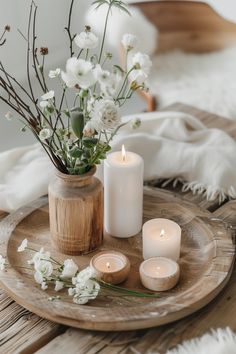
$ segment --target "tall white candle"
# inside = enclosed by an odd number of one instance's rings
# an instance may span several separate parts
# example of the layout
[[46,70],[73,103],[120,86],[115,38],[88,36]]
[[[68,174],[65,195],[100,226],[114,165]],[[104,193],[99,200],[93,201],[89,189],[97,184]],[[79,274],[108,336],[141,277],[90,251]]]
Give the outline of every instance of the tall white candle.
[[150,220],[143,225],[143,255],[144,259],[155,257],[165,257],[177,261],[180,255],[181,235],[181,229],[179,225],[173,221],[166,219],[160,218]]
[[136,235],[142,229],[143,199],[143,159],[138,155],[132,152],[126,151],[123,146],[122,151],[115,152],[108,155],[104,163],[104,204],[105,208],[104,219],[105,228],[106,232],[116,237],[125,238]]

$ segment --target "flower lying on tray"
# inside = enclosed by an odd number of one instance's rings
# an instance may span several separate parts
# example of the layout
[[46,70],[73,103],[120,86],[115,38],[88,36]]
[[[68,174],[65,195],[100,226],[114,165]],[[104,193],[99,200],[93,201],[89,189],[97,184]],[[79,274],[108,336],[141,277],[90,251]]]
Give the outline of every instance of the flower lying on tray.
[[[85,304],[90,300],[96,299],[102,289],[109,292],[109,297],[126,297],[159,298],[158,294],[143,293],[138,291],[131,290],[107,283],[99,279],[94,269],[90,267],[80,270],[77,264],[71,259],[67,259],[62,263],[59,262],[51,256],[50,252],[46,251],[42,247],[40,250],[36,250],[30,247],[27,239],[24,239],[17,249],[17,252],[32,252],[31,257],[27,262],[27,267],[23,267],[19,266],[19,268],[29,269],[34,271],[34,279],[37,284],[40,285],[42,290],[46,290],[53,286],[55,291],[57,292],[67,288],[69,296],[73,297],[73,302],[80,305]],[[8,265],[5,258],[0,254],[0,271],[3,271]],[[52,296],[48,298],[51,301],[56,300],[60,300],[62,296]]]

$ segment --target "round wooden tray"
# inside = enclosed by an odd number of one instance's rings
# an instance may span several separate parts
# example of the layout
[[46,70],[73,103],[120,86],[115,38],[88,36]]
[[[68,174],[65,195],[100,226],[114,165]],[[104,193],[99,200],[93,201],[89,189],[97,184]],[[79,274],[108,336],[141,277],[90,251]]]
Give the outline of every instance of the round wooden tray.
[[[210,212],[203,210],[191,203],[185,202],[175,197],[172,193],[146,187],[144,195],[144,221],[152,218],[161,217],[169,218],[179,223],[182,229],[182,240],[180,264],[181,276],[178,285],[170,291],[161,293],[159,299],[149,299],[100,297],[86,305],[75,305],[70,298],[65,295],[65,300],[49,302],[47,298],[51,295],[59,295],[52,290],[45,292],[34,282],[33,272],[19,268],[25,266],[26,260],[30,258],[29,252],[17,253],[17,248],[24,238],[28,239],[30,247],[38,249],[43,246],[46,250],[50,250],[54,258],[62,261],[66,258],[72,258],[58,253],[52,249],[50,242],[48,208],[44,207],[37,210],[23,220],[16,228],[12,234],[7,245],[1,245],[0,250],[2,255],[6,255],[11,266],[7,271],[0,272],[0,278],[1,284],[14,300],[29,310],[52,321],[80,328],[107,331],[141,329],[165,324],[191,314],[208,303],[217,295],[227,282],[231,273],[235,255],[235,247],[233,243],[230,230],[219,220],[214,218]],[[141,244],[141,234],[128,239],[115,239],[106,234],[104,243],[101,250],[119,250],[128,256],[131,262],[131,272],[129,278],[122,286],[133,289],[145,290],[141,285],[138,270],[142,257]],[[73,258],[80,267],[88,266],[90,259],[95,253]]]

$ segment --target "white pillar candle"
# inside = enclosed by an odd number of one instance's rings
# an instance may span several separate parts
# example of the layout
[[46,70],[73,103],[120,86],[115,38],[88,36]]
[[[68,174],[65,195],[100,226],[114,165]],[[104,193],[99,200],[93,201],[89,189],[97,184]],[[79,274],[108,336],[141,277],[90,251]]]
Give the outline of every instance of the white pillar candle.
[[140,278],[143,286],[150,290],[157,291],[165,291],[170,289],[174,287],[178,282],[180,273],[179,266],[176,262],[170,259],[162,257],[157,257],[155,258],[151,258],[141,263],[139,271],[140,273]]
[[118,284],[124,281],[128,277],[130,270],[130,263],[127,257],[123,254],[119,252],[115,251],[103,251],[92,257],[90,262],[90,266],[96,271],[98,277],[107,283]]
[[179,225],[171,220],[159,218],[150,220],[143,225],[143,230],[142,234],[143,240],[143,258],[146,259],[153,257],[164,257],[169,258],[175,261],[179,259],[180,254],[181,238],[181,229]]
[[115,152],[108,155],[104,163],[104,217],[105,231],[114,237],[125,238],[133,236],[140,232],[142,225],[143,203],[143,159],[138,155],[129,151],[125,152],[124,147],[122,147],[122,151]]

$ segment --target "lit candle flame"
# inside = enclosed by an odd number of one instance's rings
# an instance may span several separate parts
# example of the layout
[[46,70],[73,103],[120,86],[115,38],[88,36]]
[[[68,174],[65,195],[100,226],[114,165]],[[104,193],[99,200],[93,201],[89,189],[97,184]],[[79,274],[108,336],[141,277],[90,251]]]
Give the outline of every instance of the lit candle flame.
[[107,261],[106,266],[109,270],[110,268],[111,267],[109,262],[108,263]]
[[160,237],[163,237],[165,235],[165,231],[162,229],[160,233]]
[[126,160],[126,152],[124,144],[122,146],[122,161],[125,162]]

